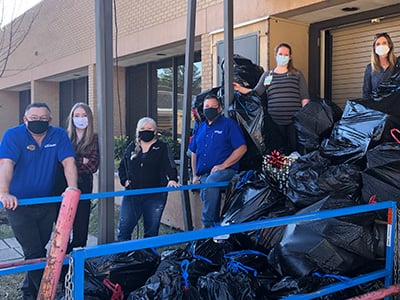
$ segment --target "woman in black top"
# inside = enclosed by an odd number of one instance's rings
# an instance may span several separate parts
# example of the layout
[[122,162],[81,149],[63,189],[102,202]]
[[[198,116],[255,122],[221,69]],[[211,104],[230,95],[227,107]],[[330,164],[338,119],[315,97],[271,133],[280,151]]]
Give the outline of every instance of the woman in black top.
[[[179,186],[177,182],[177,172],[171,149],[167,144],[157,139],[157,129],[156,122],[150,118],[146,117],[139,120],[137,125],[135,142],[130,143],[127,148],[118,170],[119,172],[120,183],[127,189],[157,188],[166,186],[171,187],[175,187]],[[161,217],[167,200],[167,192],[162,193],[124,196],[121,204],[117,238],[120,241],[130,240],[133,230],[141,216],[143,215],[144,229],[144,237],[158,236]]]

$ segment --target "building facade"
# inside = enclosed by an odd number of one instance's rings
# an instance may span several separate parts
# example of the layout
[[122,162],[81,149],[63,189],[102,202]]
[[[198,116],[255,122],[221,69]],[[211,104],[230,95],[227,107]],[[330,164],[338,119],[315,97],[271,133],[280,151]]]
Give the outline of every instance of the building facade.
[[[352,1],[338,0],[331,1],[311,0],[298,1],[234,0],[233,4],[234,20],[234,53],[250,58],[255,63],[266,69],[274,65],[273,50],[278,43],[285,42],[292,46],[295,66],[305,74],[312,97],[329,98],[343,107],[346,100],[360,97],[364,69],[369,60],[373,37],[376,32],[387,32],[392,36],[395,46],[400,45],[400,4],[394,0],[356,0]],[[0,139],[6,129],[21,122],[24,107],[31,102],[48,102],[52,108],[55,125],[63,125],[69,110],[75,102],[86,101],[97,115],[96,80],[95,2],[91,0],[44,0],[24,15],[2,29],[1,66],[3,70],[0,80]],[[164,134],[178,140],[182,126],[182,96],[188,0],[117,0],[113,2],[114,102],[114,135],[133,135],[137,119],[147,115],[157,120]],[[193,94],[221,85],[222,78],[221,65],[223,57],[224,0],[198,0],[196,4],[195,54]]]

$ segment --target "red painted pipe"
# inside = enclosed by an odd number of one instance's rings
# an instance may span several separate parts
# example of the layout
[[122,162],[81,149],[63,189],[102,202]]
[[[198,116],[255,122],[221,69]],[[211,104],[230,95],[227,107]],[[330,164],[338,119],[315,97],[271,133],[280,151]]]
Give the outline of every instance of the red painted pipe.
[[391,295],[399,294],[400,292],[400,284],[396,284],[398,285],[393,285],[386,288],[379,289],[379,290],[367,293],[363,295],[357,296],[346,300],[377,300],[382,299]]
[[37,300],[53,300],[55,297],[57,285],[59,280],[66,251],[69,240],[72,227],[80,197],[80,190],[68,190],[63,193],[63,198],[53,235],[49,256],[44,271],[38,295]]

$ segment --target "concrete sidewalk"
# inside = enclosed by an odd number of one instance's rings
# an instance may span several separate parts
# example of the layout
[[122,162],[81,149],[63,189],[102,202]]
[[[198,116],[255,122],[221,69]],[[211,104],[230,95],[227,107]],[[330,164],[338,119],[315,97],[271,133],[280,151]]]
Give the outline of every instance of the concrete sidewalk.
[[[9,262],[23,260],[24,258],[23,252],[21,247],[20,245],[15,238],[5,238],[7,239],[0,240],[0,263],[4,263]],[[87,246],[92,246],[97,245],[97,237],[90,235],[89,235],[88,239]],[[50,247],[50,243],[47,248],[49,249]]]

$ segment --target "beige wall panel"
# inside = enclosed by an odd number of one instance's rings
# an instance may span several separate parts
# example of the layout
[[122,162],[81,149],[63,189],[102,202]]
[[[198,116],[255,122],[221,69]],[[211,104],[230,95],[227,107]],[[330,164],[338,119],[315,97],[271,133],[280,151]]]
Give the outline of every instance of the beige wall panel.
[[[260,46],[259,54],[259,58],[260,64],[265,70],[266,66],[266,55],[268,52],[268,19],[265,19],[258,22],[252,23],[245,25],[240,25],[234,29],[234,38],[235,38],[252,33],[257,32],[259,33],[259,48]],[[220,30],[216,32],[211,34],[210,38],[212,46],[212,51],[213,85],[214,87],[218,85],[217,80],[217,66],[218,68],[217,59],[217,42],[218,42],[224,39],[224,31]]]
[[19,96],[18,92],[10,92],[0,91],[0,142],[5,131],[9,128],[15,126],[19,124]]
[[279,44],[283,42],[289,44],[292,48],[292,54],[294,66],[302,72],[307,81],[308,77],[308,25],[301,23],[277,18],[270,18],[270,41],[269,68],[272,68],[276,66],[274,48]]
[[[61,73],[67,70],[76,69],[95,63],[95,21],[94,10],[95,6],[93,0],[43,0],[41,4],[32,9],[27,16],[39,13],[29,33],[19,48],[11,55],[5,76],[0,79],[0,89],[14,86]],[[176,42],[184,43],[186,36],[186,26],[187,0],[146,0],[142,1],[122,0],[117,2],[118,46],[118,56],[135,53]],[[274,1],[253,0],[249,6],[249,0],[235,0],[234,5],[234,23],[238,24],[297,8],[325,1],[292,1],[288,0]],[[223,28],[223,0],[204,0],[198,1],[197,10],[196,35],[198,36]],[[29,25],[26,21],[20,29],[26,29]]]
[[33,81],[31,84],[32,87],[31,92],[31,103],[38,102],[43,102],[49,105],[52,112],[52,125],[59,126],[59,86],[58,82]]

